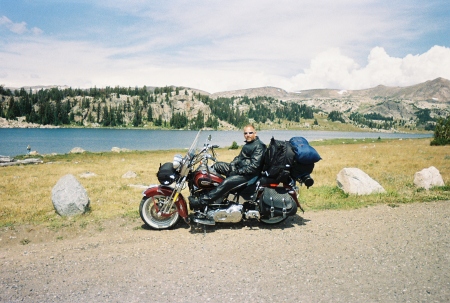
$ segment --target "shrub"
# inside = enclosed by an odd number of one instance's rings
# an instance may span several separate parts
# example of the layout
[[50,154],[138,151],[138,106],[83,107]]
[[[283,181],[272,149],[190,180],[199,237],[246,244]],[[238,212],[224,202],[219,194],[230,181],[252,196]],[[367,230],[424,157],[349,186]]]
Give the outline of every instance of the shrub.
[[232,145],[231,145],[230,149],[238,149],[239,147],[239,146],[236,141],[233,141]]
[[433,145],[450,145],[450,116],[445,119],[442,118],[438,120],[438,121],[435,128],[434,134],[434,138],[431,142],[430,144]]

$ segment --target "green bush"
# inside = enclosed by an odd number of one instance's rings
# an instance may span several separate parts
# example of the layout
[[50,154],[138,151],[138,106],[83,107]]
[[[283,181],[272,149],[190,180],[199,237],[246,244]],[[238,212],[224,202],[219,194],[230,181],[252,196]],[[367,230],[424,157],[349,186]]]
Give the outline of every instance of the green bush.
[[434,133],[434,139],[432,140],[430,144],[433,145],[450,145],[450,116],[445,119],[442,118],[438,120]]
[[232,145],[231,145],[230,149],[238,149],[239,147],[239,146],[236,141],[233,141]]

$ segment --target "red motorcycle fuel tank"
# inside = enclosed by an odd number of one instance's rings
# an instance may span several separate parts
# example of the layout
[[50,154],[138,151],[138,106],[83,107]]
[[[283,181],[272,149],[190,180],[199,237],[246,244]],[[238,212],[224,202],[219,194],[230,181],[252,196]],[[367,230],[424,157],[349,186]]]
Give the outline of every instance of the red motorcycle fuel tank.
[[224,178],[220,175],[209,172],[209,173],[204,169],[198,169],[194,174],[194,184],[197,188],[204,189],[212,189],[216,187],[221,183],[223,182]]

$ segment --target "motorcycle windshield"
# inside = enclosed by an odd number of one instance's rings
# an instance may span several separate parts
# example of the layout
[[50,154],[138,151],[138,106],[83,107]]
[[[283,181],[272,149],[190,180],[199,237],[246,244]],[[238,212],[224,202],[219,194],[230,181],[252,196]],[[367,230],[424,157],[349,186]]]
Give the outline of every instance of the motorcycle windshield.
[[191,158],[195,155],[197,148],[198,141],[200,136],[201,130],[199,130],[188,152],[189,159],[190,158]]

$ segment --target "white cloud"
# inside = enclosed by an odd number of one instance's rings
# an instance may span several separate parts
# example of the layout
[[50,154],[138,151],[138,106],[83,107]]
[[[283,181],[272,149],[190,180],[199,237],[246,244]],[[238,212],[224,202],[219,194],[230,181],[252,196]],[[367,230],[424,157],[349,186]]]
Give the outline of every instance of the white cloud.
[[[77,28],[52,29],[48,23],[46,29],[51,35],[46,35],[38,27],[28,28],[26,21],[15,23],[5,16],[0,17],[0,28],[15,34],[14,39],[0,38],[0,61],[2,82],[10,86],[59,84],[77,87],[103,86],[168,85],[190,86],[210,92],[261,86],[277,86],[291,91],[316,88],[359,89],[379,85],[409,85],[439,77],[450,78],[449,47],[435,46],[421,54],[410,54],[402,46],[414,43],[418,36],[428,32],[427,23],[420,19],[414,6],[424,4],[403,0],[396,2],[396,8],[384,1],[345,0],[337,2],[333,0],[301,1],[287,0],[231,0],[226,2],[203,0],[146,1],[140,0],[97,1],[77,0],[86,4],[92,11],[105,13],[101,21],[89,22],[85,15],[70,16]],[[119,24],[115,20],[127,20]]]
[[160,55],[151,56],[147,55],[126,57],[118,56],[124,49],[102,47],[93,43],[65,42],[42,38],[31,38],[22,43],[11,43],[6,50],[0,52],[0,64],[3,68],[2,80],[7,86],[42,85],[56,84],[76,87],[133,86],[161,86],[170,85],[187,86],[211,92],[265,86],[275,86],[291,91],[318,88],[353,89],[369,88],[381,84],[391,86],[402,86],[414,84],[440,77],[450,79],[450,48],[435,46],[423,54],[415,55],[408,55],[403,58],[392,57],[381,47],[374,47],[367,57],[367,62],[362,67],[354,59],[343,55],[339,48],[331,48],[319,54],[309,61],[309,66],[294,76],[285,76],[276,72],[267,72],[245,62],[241,64],[232,64],[232,68],[219,64],[211,67],[193,64],[175,65],[161,65]]
[[5,16],[1,16],[0,19],[0,26],[4,26],[11,32],[16,34],[21,35],[29,33],[36,35],[42,34],[43,32],[42,30],[36,27],[31,28],[33,29],[29,29],[27,28],[27,24],[28,23],[24,22],[15,23]]
[[341,54],[338,49],[333,49],[319,54],[316,58],[311,61],[310,67],[292,78],[291,89],[327,88],[346,89],[361,89],[373,87],[381,84],[389,86],[406,86],[411,85],[440,77],[450,79],[450,48],[439,46],[435,46],[423,54],[417,55],[408,55],[403,58],[390,57],[382,47],[376,47],[371,50],[368,58],[367,65],[361,67],[352,59]]

